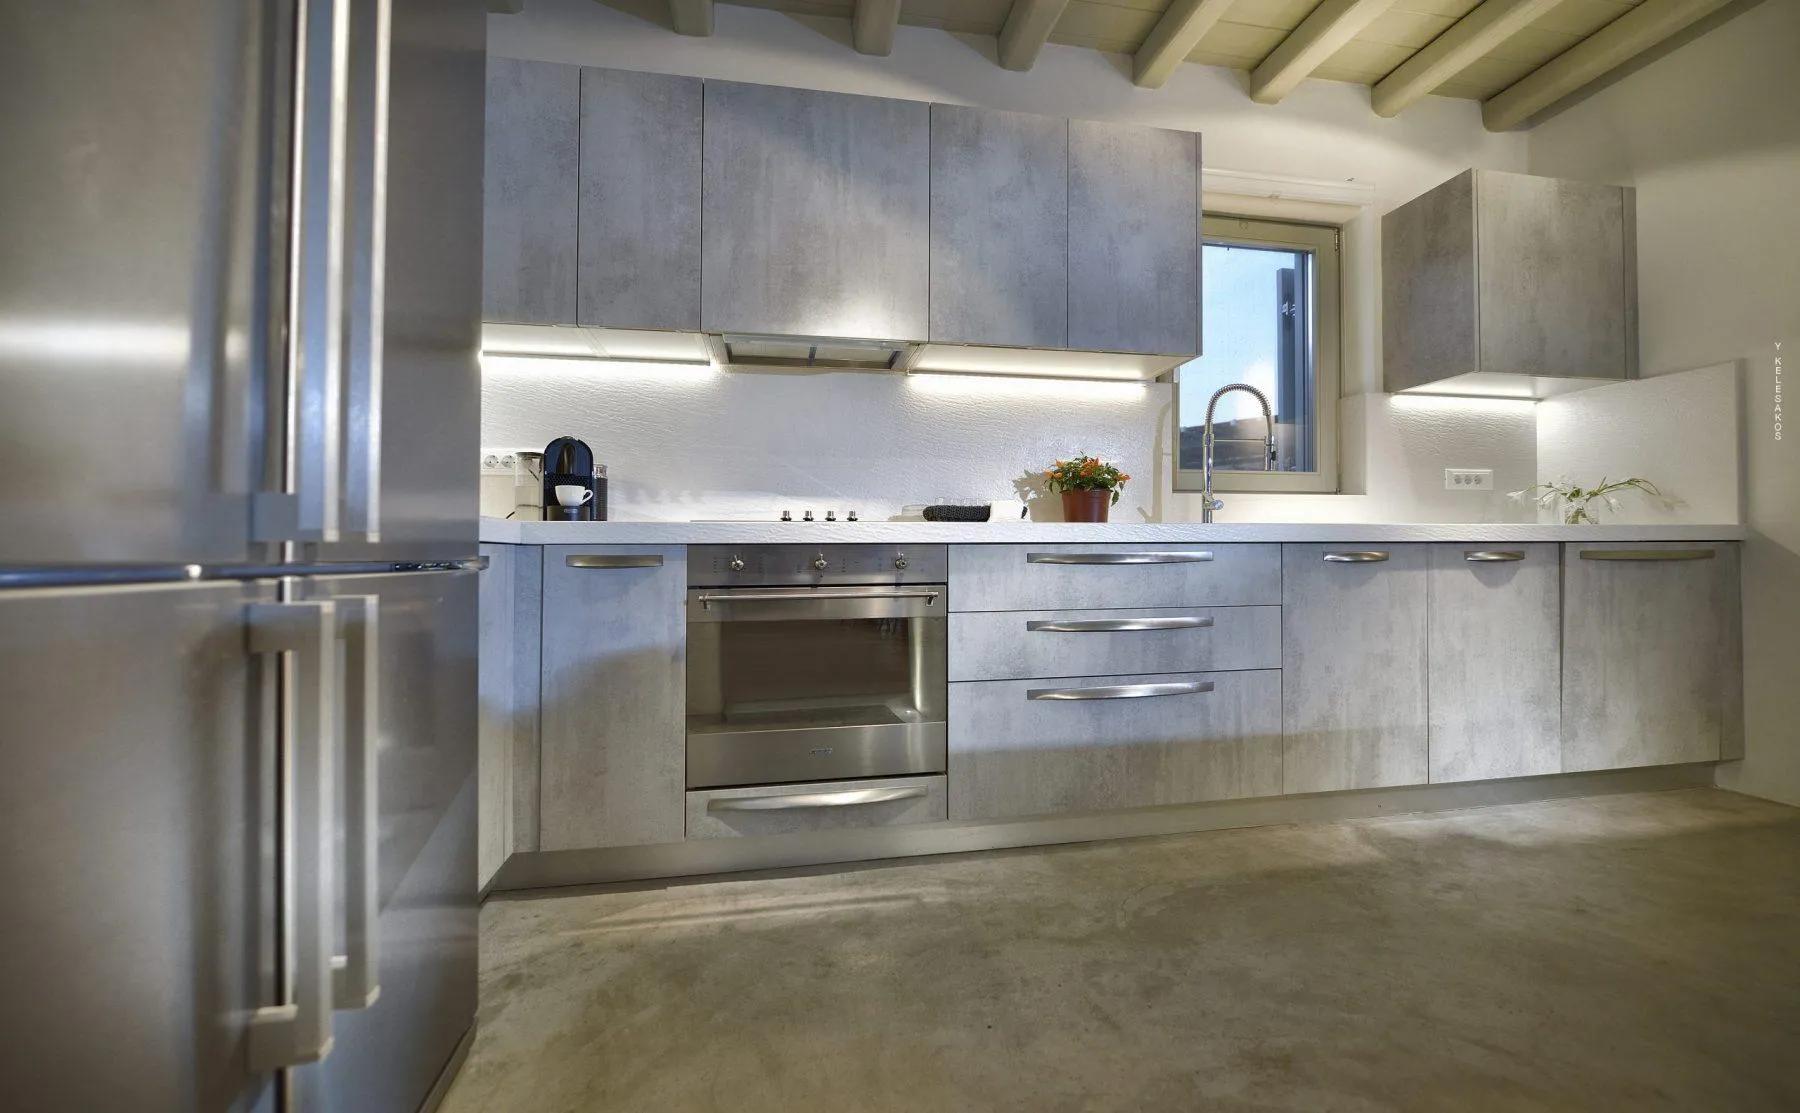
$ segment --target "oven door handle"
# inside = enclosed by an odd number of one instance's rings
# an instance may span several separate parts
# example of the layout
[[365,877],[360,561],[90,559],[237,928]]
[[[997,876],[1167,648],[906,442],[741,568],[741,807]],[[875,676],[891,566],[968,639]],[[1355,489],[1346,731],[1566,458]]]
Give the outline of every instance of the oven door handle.
[[925,786],[873,788],[824,792],[760,796],[716,798],[708,802],[708,812],[733,812],[795,810],[858,806],[921,798],[928,794]]
[[942,592],[936,590],[925,589],[905,590],[884,590],[816,589],[802,591],[717,594],[704,594],[694,597],[704,609],[710,609],[711,603],[783,602],[882,599],[924,599],[927,606],[935,602]]

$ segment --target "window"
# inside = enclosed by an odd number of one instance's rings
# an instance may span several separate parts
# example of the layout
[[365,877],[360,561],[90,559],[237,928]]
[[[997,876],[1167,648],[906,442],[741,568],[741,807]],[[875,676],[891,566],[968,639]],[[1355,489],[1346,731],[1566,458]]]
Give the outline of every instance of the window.
[[1177,454],[1174,488],[1181,492],[1202,490],[1203,438],[1207,407],[1215,391],[1228,384],[1245,383],[1266,395],[1275,419],[1276,457],[1272,471],[1264,468],[1264,422],[1260,404],[1250,394],[1237,390],[1219,399],[1214,415],[1214,491],[1335,493],[1338,489],[1336,412],[1339,392],[1339,252],[1337,227],[1208,215],[1203,219],[1203,355],[1180,367],[1177,376],[1175,411]]

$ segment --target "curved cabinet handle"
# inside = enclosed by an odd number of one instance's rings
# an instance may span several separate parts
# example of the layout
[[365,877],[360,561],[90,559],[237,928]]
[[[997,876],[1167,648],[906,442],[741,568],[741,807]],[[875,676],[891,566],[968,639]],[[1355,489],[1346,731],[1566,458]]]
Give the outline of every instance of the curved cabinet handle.
[[1130,632],[1190,629],[1211,627],[1215,624],[1212,616],[1171,616],[1154,618],[1083,620],[1036,620],[1027,622],[1026,630],[1036,632]]
[[1387,561],[1390,555],[1387,551],[1366,550],[1362,551],[1329,551],[1324,553],[1322,558],[1325,562],[1338,563],[1370,563]]
[[717,798],[707,803],[708,812],[741,812],[820,809],[867,805],[927,797],[928,791],[924,786],[857,789],[829,792]]
[[344,878],[346,955],[333,958],[333,1008],[339,1011],[370,1008],[379,997],[378,771],[379,687],[380,660],[379,595],[340,597],[334,600],[339,616],[339,632],[344,645],[345,683],[343,695],[346,728],[343,735],[345,840]]
[[663,566],[665,560],[661,554],[577,554],[566,557],[565,563],[568,567],[583,569],[619,569],[658,568]]
[[765,591],[753,589],[736,593],[695,595],[694,599],[708,610],[714,602],[736,604],[758,602],[825,602],[841,600],[894,600],[923,599],[928,607],[941,596],[941,591],[930,589],[897,590],[848,588],[844,589],[821,588],[793,591]]
[[1031,564],[1068,565],[1130,565],[1190,563],[1212,561],[1215,555],[1209,551],[1187,552],[1128,552],[1122,553],[1106,552],[1084,553],[1027,553],[1026,561]]
[[1034,701],[1074,701],[1131,699],[1200,694],[1212,692],[1215,686],[1212,681],[1192,681],[1028,690],[1025,698]]
[[1581,560],[1621,561],[1674,561],[1711,559],[1716,556],[1716,549],[1633,549],[1611,550],[1583,550],[1578,553]]
[[332,601],[252,604],[249,615],[251,653],[286,655],[284,719],[279,757],[282,824],[278,834],[282,891],[282,936],[289,942],[286,1001],[257,1009],[249,1022],[247,1056],[252,1070],[265,1071],[319,1061],[330,1053],[332,1043],[333,971],[332,952],[335,842],[333,829],[334,737],[337,722],[336,677],[337,612]]
[[1518,550],[1477,550],[1464,552],[1465,561],[1474,563],[1497,562],[1515,562],[1522,561],[1525,557],[1525,552]]

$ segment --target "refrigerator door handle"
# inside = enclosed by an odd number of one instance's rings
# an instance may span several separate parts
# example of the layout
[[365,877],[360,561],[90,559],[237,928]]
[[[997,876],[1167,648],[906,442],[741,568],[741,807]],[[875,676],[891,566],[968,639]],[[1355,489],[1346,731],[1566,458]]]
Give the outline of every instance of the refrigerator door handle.
[[370,1008],[379,999],[378,770],[379,678],[380,664],[379,595],[336,597],[345,663],[343,752],[345,799],[344,921],[346,954],[333,957],[333,1008],[339,1011]]
[[250,1069],[259,1072],[323,1060],[331,1050],[334,831],[333,770],[337,716],[336,681],[337,612],[333,601],[253,603],[249,609],[249,647],[252,653],[285,655],[285,702],[278,746],[281,797],[279,847],[281,886],[279,938],[282,956],[282,1002],[257,1009],[250,1019],[247,1048]]
[[350,142],[350,234],[347,303],[348,350],[344,361],[345,449],[347,457],[344,475],[345,531],[371,542],[379,541],[383,386],[389,113],[392,42],[392,0],[353,0],[351,11],[349,124]]

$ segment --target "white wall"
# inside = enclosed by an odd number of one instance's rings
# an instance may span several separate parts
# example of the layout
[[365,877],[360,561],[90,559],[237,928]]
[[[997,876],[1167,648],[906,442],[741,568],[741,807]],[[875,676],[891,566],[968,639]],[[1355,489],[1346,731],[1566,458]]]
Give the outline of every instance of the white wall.
[[[1753,532],[1744,555],[1747,759],[1722,771],[1721,784],[1800,804],[1800,719],[1790,695],[1800,672],[1800,447],[1791,417],[1779,442],[1774,427],[1777,343],[1790,356],[1800,344],[1800,1],[1768,0],[1546,122],[1529,134],[1530,172],[1617,181],[1638,187],[1641,354],[1644,375],[1656,375],[1727,361],[1742,361],[1745,377],[1746,519]],[[1783,386],[1790,402],[1798,378],[1788,362]],[[1676,443],[1668,453],[1679,462],[1687,447]]]
[[[1473,102],[1431,97],[1391,121],[1373,115],[1365,86],[1309,81],[1278,106],[1257,106],[1244,94],[1242,73],[1211,67],[1183,65],[1161,90],[1139,89],[1128,80],[1129,59],[1078,48],[1048,45],[1031,73],[1011,73],[994,65],[992,41],[902,26],[890,59],[859,56],[847,46],[848,23],[721,5],[713,38],[686,37],[590,0],[531,0],[522,15],[490,17],[490,51],[497,55],[843,91],[1200,130],[1207,167],[1366,183],[1375,203],[1345,231],[1344,394],[1379,391],[1378,215],[1470,166],[1524,170],[1525,138],[1485,132]],[[621,509],[636,516],[685,517],[766,511],[772,502],[856,504],[867,513],[941,494],[1010,498],[1013,479],[1059,455],[1109,452],[1138,478],[1122,508],[1175,521],[1198,517],[1197,499],[1167,494],[1166,387],[1136,388],[1135,403],[997,388],[924,388],[861,376],[742,378],[663,389],[637,376],[567,378],[489,370],[483,445],[522,448],[568,432],[588,439],[619,476]],[[1495,499],[1442,492],[1443,466],[1493,467],[1518,487],[1528,483],[1535,436],[1517,418],[1495,425],[1478,407],[1439,421],[1423,421],[1376,395],[1344,415],[1345,496],[1231,496],[1221,519],[1404,520],[1497,520],[1512,514]],[[641,400],[664,396],[691,416],[675,418]],[[918,480],[932,471],[957,473],[958,482]],[[1352,458],[1361,444],[1377,446],[1368,461]]]

